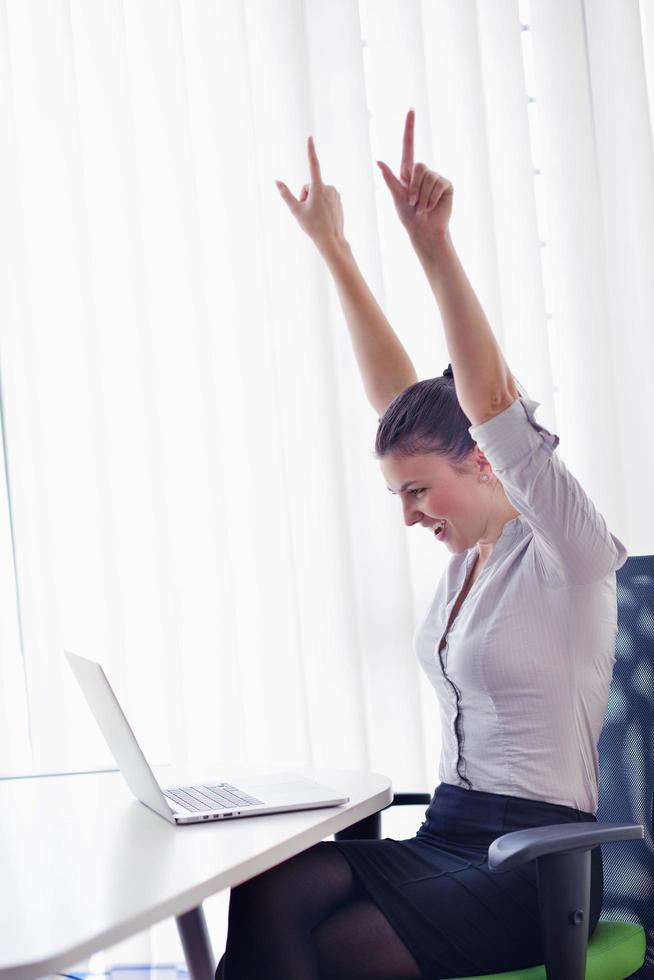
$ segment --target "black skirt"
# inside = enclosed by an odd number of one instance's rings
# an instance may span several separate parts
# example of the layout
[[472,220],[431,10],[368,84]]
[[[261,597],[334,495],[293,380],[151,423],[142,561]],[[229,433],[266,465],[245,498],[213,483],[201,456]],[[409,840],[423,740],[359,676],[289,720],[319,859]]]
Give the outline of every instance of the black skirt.
[[[499,875],[488,869],[488,847],[494,839],[512,831],[550,824],[597,821],[593,814],[560,805],[506,795],[482,792],[442,783],[436,788],[423,822],[413,839],[343,840],[331,842],[346,856],[356,877],[414,956],[425,978],[459,978],[527,968],[544,962],[539,925],[536,861]],[[591,850],[591,885],[589,936],[593,933],[600,915],[603,895],[603,872],[600,846]]]

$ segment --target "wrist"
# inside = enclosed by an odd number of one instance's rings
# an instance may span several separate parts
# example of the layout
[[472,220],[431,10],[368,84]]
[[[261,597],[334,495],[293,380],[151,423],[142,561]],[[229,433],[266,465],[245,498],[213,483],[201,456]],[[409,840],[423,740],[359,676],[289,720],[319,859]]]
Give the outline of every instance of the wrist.
[[352,251],[348,241],[344,238],[338,237],[334,237],[329,239],[321,241],[315,241],[314,243],[328,265],[341,261],[344,257],[348,257],[352,256]]
[[436,236],[431,235],[428,241],[421,240],[418,236],[413,236],[411,240],[413,247],[423,265],[436,265],[451,254],[454,248],[452,240],[448,229],[445,232]]

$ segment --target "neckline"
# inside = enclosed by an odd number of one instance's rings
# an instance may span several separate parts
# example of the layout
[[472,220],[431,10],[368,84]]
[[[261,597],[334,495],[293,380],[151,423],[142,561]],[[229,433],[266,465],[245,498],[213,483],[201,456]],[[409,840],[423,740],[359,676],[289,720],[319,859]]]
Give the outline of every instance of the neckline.
[[[518,524],[521,520],[522,515],[518,515],[511,519],[504,524],[490,556],[486,561],[481,571],[475,580],[470,591],[476,586],[477,582],[483,575],[485,570],[493,561],[499,546],[505,541],[505,533],[508,527],[515,524],[516,526],[513,530],[517,530]],[[475,552],[480,559],[481,556],[477,546],[473,547],[466,552],[465,571],[461,588],[462,588],[468,577]],[[506,538],[508,541],[508,534]]]
[[[500,543],[503,539],[509,527],[517,522],[521,521],[522,515],[517,515],[516,517],[509,520],[504,524],[496,542],[494,546],[491,554],[493,554]],[[471,553],[478,549],[476,545],[467,550],[469,555]]]
[[[462,607],[469,601],[469,597],[485,574],[487,567],[493,563],[498,547],[505,537],[504,533],[509,524],[515,524],[514,532],[518,529],[522,514],[505,523],[491,554],[469,589],[458,610],[455,619],[451,622],[451,611],[445,614],[449,624],[444,635],[449,635],[459,620]],[[478,548],[471,548],[466,553],[466,562],[462,565],[464,573],[462,581],[455,587],[452,599],[448,603],[447,609],[451,610],[459,597],[471,572],[471,557],[476,550],[479,556]]]

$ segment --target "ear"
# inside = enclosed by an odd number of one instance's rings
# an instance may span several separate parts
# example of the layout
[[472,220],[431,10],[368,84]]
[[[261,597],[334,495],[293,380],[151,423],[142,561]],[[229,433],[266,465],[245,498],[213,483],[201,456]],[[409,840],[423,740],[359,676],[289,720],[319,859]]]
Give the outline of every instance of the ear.
[[481,449],[476,444],[473,454],[473,459],[480,472],[488,468],[492,475],[492,466]]

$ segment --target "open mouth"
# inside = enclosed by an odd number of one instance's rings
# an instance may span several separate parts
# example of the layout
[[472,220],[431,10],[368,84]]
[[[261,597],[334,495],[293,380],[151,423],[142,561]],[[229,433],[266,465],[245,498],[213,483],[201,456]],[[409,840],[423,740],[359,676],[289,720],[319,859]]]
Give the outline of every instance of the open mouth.
[[435,528],[434,531],[435,536],[442,538],[446,535],[445,534],[447,523],[445,520],[441,525]]

